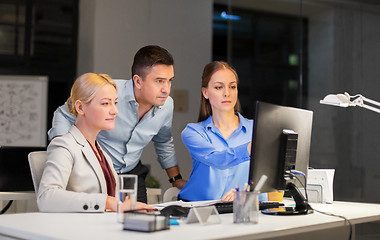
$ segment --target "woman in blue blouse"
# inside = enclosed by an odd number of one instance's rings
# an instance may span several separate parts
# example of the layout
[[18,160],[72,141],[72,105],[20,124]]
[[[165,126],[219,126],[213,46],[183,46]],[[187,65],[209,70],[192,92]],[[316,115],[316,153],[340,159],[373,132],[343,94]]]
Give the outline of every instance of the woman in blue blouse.
[[181,136],[184,143],[189,150],[193,161],[193,169],[190,178],[178,195],[179,199],[190,201],[215,200],[220,199],[226,201],[232,201],[234,198],[234,190],[237,185],[243,187],[248,179],[249,166],[253,121],[245,118],[239,113],[240,109],[240,104],[238,98],[238,77],[236,71],[230,64],[220,61],[216,61],[210,63],[205,66],[202,77],[202,88],[200,112],[198,122],[189,124],[183,131]]

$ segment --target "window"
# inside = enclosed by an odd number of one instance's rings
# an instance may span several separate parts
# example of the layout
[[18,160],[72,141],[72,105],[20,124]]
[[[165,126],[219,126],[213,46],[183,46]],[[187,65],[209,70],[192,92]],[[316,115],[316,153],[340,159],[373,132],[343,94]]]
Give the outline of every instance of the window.
[[[297,17],[237,8],[232,8],[232,14],[227,14],[228,10],[226,5],[214,4],[213,27],[213,56],[214,60],[222,60],[230,62],[236,69],[239,76],[240,83],[239,90],[239,97],[244,115],[250,118],[253,118],[254,110],[251,105],[257,100],[278,104],[298,107],[307,103],[301,101],[307,97],[307,78],[303,77],[303,84],[300,83],[300,21]],[[307,20],[303,20],[304,33],[307,33]],[[306,34],[303,38],[303,48],[306,49],[307,39]],[[307,53],[304,51],[304,60]]]

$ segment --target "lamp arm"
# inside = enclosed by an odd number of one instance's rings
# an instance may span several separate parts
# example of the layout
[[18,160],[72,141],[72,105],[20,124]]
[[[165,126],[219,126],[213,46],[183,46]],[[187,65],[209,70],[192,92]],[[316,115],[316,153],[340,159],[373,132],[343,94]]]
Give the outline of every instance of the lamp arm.
[[361,104],[363,105],[358,105],[358,106],[371,110],[375,112],[380,113],[380,109],[376,108],[373,107],[365,104]]
[[363,96],[363,100],[370,103],[374,105],[380,106],[380,103],[376,101],[369,99]]
[[358,97],[352,101],[355,105],[361,107],[371,110],[375,112],[380,113],[380,109],[378,108],[376,108],[367,104],[364,104],[367,102],[380,107],[380,103],[376,101],[369,99],[361,95],[357,95],[353,97]]

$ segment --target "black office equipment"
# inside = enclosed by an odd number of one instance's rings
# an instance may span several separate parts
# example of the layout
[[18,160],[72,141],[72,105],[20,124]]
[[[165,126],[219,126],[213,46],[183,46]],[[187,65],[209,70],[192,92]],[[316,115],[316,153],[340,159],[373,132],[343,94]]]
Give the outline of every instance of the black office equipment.
[[[218,203],[214,204],[219,214],[230,213],[234,212],[233,211],[233,202],[220,202],[222,203]],[[278,208],[284,206],[284,204],[279,202],[269,201],[261,201],[263,202],[259,202],[259,210],[262,210],[274,208]]]
[[[183,207],[179,205],[171,205],[166,207],[165,207],[160,211],[160,215],[171,217],[187,217],[188,214],[190,210],[190,207]],[[213,204],[216,208],[219,214],[233,213],[233,203],[232,201],[230,202],[220,202]],[[284,206],[284,204],[279,202],[267,201],[261,201],[263,202],[259,202],[259,210],[263,210],[271,208],[277,208],[283,206]]]
[[186,217],[188,214],[190,210],[191,209],[187,207],[183,207],[178,205],[172,205],[165,207],[160,211],[160,215],[171,217]]
[[29,166],[28,159],[28,154],[33,151],[46,151],[46,147],[6,147],[2,146],[4,147],[0,147],[0,191],[6,192],[15,191],[34,191],[34,188]]
[[297,180],[292,172],[297,171],[307,174],[310,148],[312,125],[313,112],[299,108],[287,107],[261,102],[256,102],[256,112],[253,133],[249,179],[254,185],[264,173],[268,178],[260,192],[268,192],[278,190],[288,190],[290,194],[296,202],[296,206],[291,208],[287,207],[280,211],[264,210],[263,213],[284,215],[297,214],[307,214],[312,212],[311,208],[304,197],[299,191],[298,187],[303,187],[307,185],[304,179],[297,179],[301,182],[295,181]]

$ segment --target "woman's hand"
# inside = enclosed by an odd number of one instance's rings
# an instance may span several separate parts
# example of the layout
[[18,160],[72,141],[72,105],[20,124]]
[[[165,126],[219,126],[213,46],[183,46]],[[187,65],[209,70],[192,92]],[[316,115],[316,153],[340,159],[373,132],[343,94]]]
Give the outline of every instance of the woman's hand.
[[[123,211],[127,211],[132,210],[132,200],[130,198],[126,197],[124,201],[121,205],[121,210]],[[150,211],[155,210],[155,208],[151,206],[141,202],[136,202],[136,210],[145,210]]]
[[156,211],[157,209],[152,206],[149,205],[141,202],[136,202],[136,210],[145,210],[149,212],[150,211]]
[[[118,211],[117,210],[118,201],[115,197],[107,196],[106,205],[106,210],[110,210],[114,212]],[[121,207],[121,211],[127,211],[132,210],[132,201],[130,198],[126,197],[124,201],[122,202]],[[156,208],[141,202],[136,202],[136,210],[143,210],[152,211],[156,210]]]
[[225,194],[222,198],[221,200],[224,201],[233,201],[235,198],[235,194],[236,190],[234,189],[229,190],[226,194],[225,192]]
[[117,211],[117,206],[118,202],[116,198],[115,197],[107,196],[106,203],[106,205],[105,210],[109,210],[115,212]]

